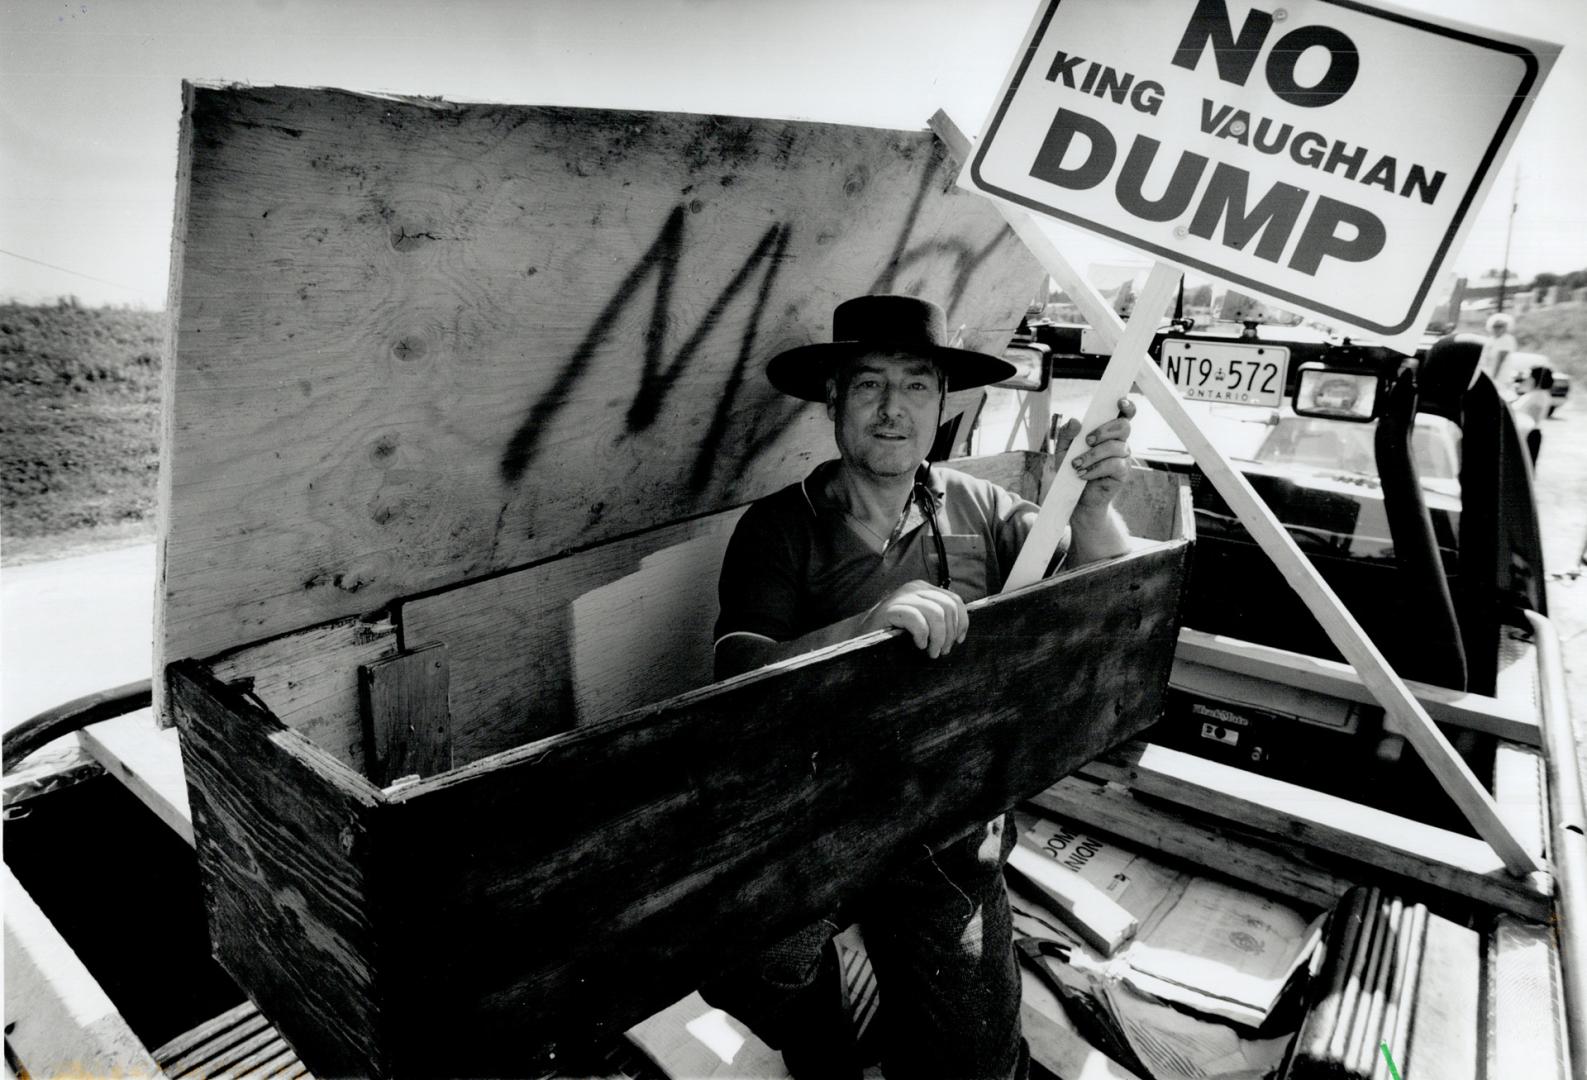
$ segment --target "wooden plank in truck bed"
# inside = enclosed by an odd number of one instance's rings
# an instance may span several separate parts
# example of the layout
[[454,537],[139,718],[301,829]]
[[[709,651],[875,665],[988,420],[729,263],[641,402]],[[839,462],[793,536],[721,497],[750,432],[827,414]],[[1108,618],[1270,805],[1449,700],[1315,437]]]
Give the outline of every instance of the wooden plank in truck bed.
[[1494,850],[1480,839],[1445,830],[1344,799],[1153,744],[1135,741],[1085,765],[1085,774],[1126,784],[1134,791],[1164,799],[1386,872],[1405,875],[1430,885],[1541,922],[1549,917],[1553,882],[1544,875],[1523,878],[1509,873]]
[[194,842],[191,814],[176,730],[156,728],[151,710],[146,708],[88,726],[78,735],[85,750],[191,846]]

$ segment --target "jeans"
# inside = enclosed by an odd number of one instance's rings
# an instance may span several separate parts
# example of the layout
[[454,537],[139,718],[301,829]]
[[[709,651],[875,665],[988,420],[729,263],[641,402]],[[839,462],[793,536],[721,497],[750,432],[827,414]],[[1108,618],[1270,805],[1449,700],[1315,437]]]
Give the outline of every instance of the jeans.
[[[1012,921],[1001,870],[1016,839],[1012,819],[1005,815],[934,852],[928,852],[861,896],[849,912],[860,924],[878,982],[882,1072],[891,1080],[920,1078],[1004,1080],[1025,1075],[1029,1063],[1020,1027],[1021,980],[1012,945]],[[832,936],[841,928],[832,921],[817,922],[763,950],[754,960],[700,990],[708,1002],[733,1014],[784,1057],[796,1078],[860,1075],[849,1021],[843,1010]]]

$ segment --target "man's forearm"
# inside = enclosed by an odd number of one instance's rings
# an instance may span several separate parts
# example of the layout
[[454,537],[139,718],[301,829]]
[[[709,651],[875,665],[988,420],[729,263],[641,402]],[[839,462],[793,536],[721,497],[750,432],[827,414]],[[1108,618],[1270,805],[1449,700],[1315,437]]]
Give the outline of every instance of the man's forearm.
[[1071,535],[1067,566],[1073,567],[1101,559],[1123,555],[1129,551],[1128,531],[1117,511],[1110,506],[1100,510],[1078,508],[1071,517]]

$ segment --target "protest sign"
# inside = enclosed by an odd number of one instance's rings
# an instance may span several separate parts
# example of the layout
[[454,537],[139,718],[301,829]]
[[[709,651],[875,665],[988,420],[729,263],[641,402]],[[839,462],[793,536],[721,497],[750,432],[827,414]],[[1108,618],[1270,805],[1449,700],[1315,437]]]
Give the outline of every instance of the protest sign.
[[1350,0],[1297,0],[1271,8],[1221,0],[1049,0],[1039,9],[960,184],[1120,241],[1184,270],[1202,271],[1276,303],[1410,351],[1431,307],[1440,270],[1459,247],[1559,47]]

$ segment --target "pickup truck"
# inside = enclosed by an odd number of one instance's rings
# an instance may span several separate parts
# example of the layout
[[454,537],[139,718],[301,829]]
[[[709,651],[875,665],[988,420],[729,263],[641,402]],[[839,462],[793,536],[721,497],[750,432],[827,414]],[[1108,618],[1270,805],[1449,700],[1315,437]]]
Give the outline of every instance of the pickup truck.
[[[1524,447],[1466,340],[1444,339],[1417,357],[1278,327],[1164,325],[1151,352],[1481,780],[1536,873],[1518,874],[1481,838],[1270,567],[1197,463],[1142,411],[1133,444],[1171,527],[1130,552],[976,604],[983,626],[1005,627],[924,673],[880,634],[728,680],[697,682],[677,678],[679,618],[710,620],[711,551],[741,504],[809,470],[817,420],[756,382],[769,349],[824,337],[828,293],[903,291],[960,296],[966,347],[1002,349],[1036,272],[991,209],[952,189],[946,151],[927,134],[741,118],[452,104],[293,88],[187,87],[166,395],[157,681],[61,706],[6,737],[6,1051],[16,1075],[407,1075],[481,1057],[536,1075],[778,1075],[776,1057],[681,1066],[668,1051],[728,1020],[695,1016],[657,1032],[644,1015],[724,956],[722,911],[742,944],[859,880],[852,861],[811,872],[832,832],[903,846],[946,791],[963,826],[1032,791],[1035,811],[1318,916],[1370,888],[1439,919],[1463,950],[1403,1010],[1426,1021],[1390,1046],[1402,1077],[1582,1077],[1583,809]],[[1044,487],[1051,416],[1085,395],[1103,360],[1082,327],[1037,327],[1033,364],[938,439],[947,458],[1005,457],[1005,483]],[[1056,1075],[1126,1076],[1130,1066],[1082,1039],[1026,984],[1034,1064]],[[373,689],[395,672],[442,735],[425,767],[386,774],[375,719],[413,729],[403,695]],[[945,733],[915,718],[911,695],[927,682],[998,731],[981,771],[962,768],[967,725]],[[804,706],[827,673],[867,692],[885,683],[890,714]],[[622,583],[659,578],[686,600],[643,626]],[[858,948],[845,961],[860,1024],[873,999]],[[550,1030],[563,1014],[614,1036],[592,1046]],[[720,773],[695,762],[726,747],[761,771]],[[80,752],[29,762],[32,749],[75,730]],[[763,845],[698,844],[700,819]],[[547,895],[576,929],[541,934]],[[652,964],[610,945],[638,927]],[[183,730],[154,725],[151,688]],[[1308,983],[1307,1023],[1327,1011]],[[1119,637],[1087,632],[1101,613]]]
[[[1197,520],[1191,584],[1166,712],[1149,734],[1058,783],[1034,805],[1096,835],[1154,836],[1162,857],[1206,864],[1303,905],[1324,906],[1350,883],[1373,882],[1420,899],[1480,935],[1484,1062],[1477,1076],[1580,1076],[1574,943],[1580,931],[1580,788],[1561,685],[1559,651],[1547,618],[1535,505],[1510,414],[1485,378],[1470,379],[1471,346],[1451,339],[1414,357],[1254,323],[1206,331],[1167,323],[1153,351],[1237,370],[1229,360],[1260,363],[1245,382],[1285,387],[1253,403],[1205,402],[1205,422],[1493,791],[1551,867],[1544,880],[1515,881],[1481,852],[1459,812],[1280,580],[1173,435],[1143,407],[1133,440],[1140,464],[1189,478]],[[151,726],[146,683],[69,703],[16,730],[6,739],[8,1055],[18,1076],[64,1054],[101,1067],[159,1068],[170,1075],[303,1075],[295,1053],[210,956],[174,734]],[[1080,404],[1105,357],[1086,351],[1084,328],[1036,326],[1021,383],[992,389],[964,449],[1003,450],[1024,437],[1011,421],[1035,394],[1057,411]],[[608,1045],[599,1068],[639,1078],[666,1074],[630,1041]],[[29,765],[29,752],[74,729],[83,746]],[[1182,359],[1176,379],[1195,397],[1190,361]],[[856,1003],[867,975],[853,964]]]

